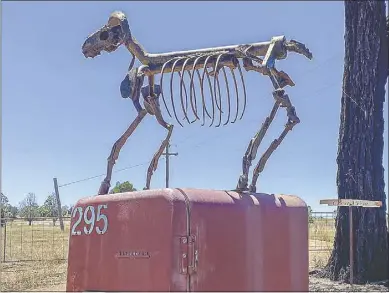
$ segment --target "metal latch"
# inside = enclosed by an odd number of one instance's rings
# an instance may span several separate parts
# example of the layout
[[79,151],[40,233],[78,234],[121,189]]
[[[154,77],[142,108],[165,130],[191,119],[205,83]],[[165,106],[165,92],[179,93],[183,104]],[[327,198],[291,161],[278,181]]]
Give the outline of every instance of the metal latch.
[[196,236],[192,235],[190,236],[186,236],[180,237],[180,262],[181,264],[180,269],[180,273],[183,274],[192,274],[196,272],[198,259],[198,251],[196,245]]

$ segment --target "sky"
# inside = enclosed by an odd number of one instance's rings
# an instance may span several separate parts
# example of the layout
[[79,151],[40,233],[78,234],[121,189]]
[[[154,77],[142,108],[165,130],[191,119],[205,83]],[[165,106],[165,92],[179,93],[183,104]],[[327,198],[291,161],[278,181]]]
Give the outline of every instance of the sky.
[[[40,205],[53,190],[53,177],[58,179],[62,204],[71,205],[81,198],[96,194],[106,169],[107,159],[112,146],[137,115],[130,100],[121,99],[119,88],[132,57],[123,46],[111,54],[105,53],[93,59],[85,59],[80,49],[86,37],[106,23],[111,12],[121,10],[127,15],[132,33],[148,52],[155,53],[269,41],[272,36],[285,35],[287,39],[294,39],[306,44],[314,56],[313,61],[291,52],[287,58],[276,63],[277,68],[288,73],[297,86],[286,89],[301,121],[285,139],[269,160],[265,169],[258,179],[257,191],[298,195],[316,211],[333,211],[332,207],[320,206],[319,199],[337,198],[336,179],[336,163],[344,53],[344,7],[342,1],[266,2],[78,2],[2,2],[2,191],[15,206],[30,192],[35,192]],[[166,122],[175,124],[170,151],[179,153],[170,162],[170,187],[217,189],[234,189],[241,171],[242,159],[249,142],[270,112],[273,103],[271,81],[255,72],[246,72],[245,76],[248,102],[245,116],[237,123],[218,128],[201,126],[201,122],[181,127],[163,111]],[[112,184],[129,180],[139,190],[145,186],[147,168],[153,155],[166,135],[166,130],[161,127],[152,116],[147,116],[122,149],[114,168]],[[286,121],[286,112],[281,108],[263,141],[253,166],[270,142],[280,134]],[[163,188],[165,184],[165,161],[162,157],[151,181],[151,188]],[[388,169],[388,133],[385,129],[384,169]],[[385,121],[389,117],[385,102]]]

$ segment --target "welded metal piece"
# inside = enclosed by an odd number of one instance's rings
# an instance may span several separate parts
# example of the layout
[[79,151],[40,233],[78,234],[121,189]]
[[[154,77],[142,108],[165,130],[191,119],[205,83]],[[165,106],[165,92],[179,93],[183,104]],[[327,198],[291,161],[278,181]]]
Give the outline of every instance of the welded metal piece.
[[[198,120],[202,120],[201,126],[205,125],[207,116],[211,121],[210,126],[218,127],[242,119],[246,110],[247,101],[246,88],[241,62],[245,71],[253,71],[269,77],[274,88],[273,96],[275,100],[274,107],[255,137],[251,140],[243,160],[242,171],[236,190],[241,191],[255,191],[257,178],[262,171],[269,157],[279,145],[290,130],[300,121],[288,97],[282,88],[296,85],[286,73],[275,68],[275,61],[287,58],[287,52],[295,52],[312,60],[312,55],[308,48],[303,44],[294,40],[287,41],[284,36],[273,37],[270,41],[248,44],[233,45],[211,48],[155,54],[148,53],[132,35],[127,19],[123,12],[118,11],[111,14],[107,24],[87,38],[82,47],[82,52],[86,58],[93,58],[100,55],[102,51],[113,52],[118,49],[121,45],[125,46],[133,57],[126,78],[122,81],[120,89],[123,98],[131,98],[138,113],[138,118],[114,145],[111,154],[108,159],[107,175],[101,185],[99,194],[107,194],[110,183],[113,165],[118,157],[120,149],[146,114],[154,115],[161,126],[168,130],[168,134],[153,158],[148,170],[146,188],[149,188],[152,174],[157,168],[158,160],[172,133],[173,125],[167,123],[163,118],[159,103],[159,96],[161,96],[168,115],[172,117],[172,112],[178,124],[183,127],[182,121],[193,123]],[[248,189],[248,176],[249,168],[256,156],[258,148],[279,107],[286,107],[288,121],[283,132],[269,147],[259,161],[254,170],[252,181]],[[230,68],[236,94],[236,111],[231,114],[231,106],[230,87],[225,68]],[[170,73],[170,106],[164,95],[163,77],[166,73]],[[173,81],[174,73],[178,73],[180,98],[176,99],[173,94]],[[223,103],[219,78],[220,72],[224,76],[227,97]],[[200,101],[197,100],[196,90],[194,80],[196,74],[200,85]],[[133,69],[135,58],[143,65]],[[155,84],[154,79],[160,73],[160,85]],[[206,96],[204,90],[205,85],[209,86],[210,95]],[[145,110],[139,103],[141,91]],[[146,76],[148,80],[148,86],[141,87]],[[209,100],[212,107],[211,113],[206,107]],[[183,111],[183,118],[179,118],[177,110]],[[198,112],[198,104],[202,109],[202,118]],[[185,73],[189,74],[189,85],[185,78]],[[227,115],[226,122],[222,122],[223,114]],[[235,69],[239,72],[240,78],[236,78]],[[239,83],[244,95],[239,94]],[[189,117],[192,111],[194,118]],[[200,69],[204,70],[201,75]]]

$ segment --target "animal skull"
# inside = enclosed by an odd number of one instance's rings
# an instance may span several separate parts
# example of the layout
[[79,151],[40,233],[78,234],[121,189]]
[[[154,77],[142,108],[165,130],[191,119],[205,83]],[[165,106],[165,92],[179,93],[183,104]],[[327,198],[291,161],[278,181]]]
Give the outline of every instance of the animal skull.
[[107,24],[100,29],[89,36],[85,41],[82,48],[83,55],[87,58],[93,58],[101,54],[102,50],[110,53],[114,51],[128,39],[131,35],[129,28],[128,22],[125,16],[122,12],[113,12],[110,16]]

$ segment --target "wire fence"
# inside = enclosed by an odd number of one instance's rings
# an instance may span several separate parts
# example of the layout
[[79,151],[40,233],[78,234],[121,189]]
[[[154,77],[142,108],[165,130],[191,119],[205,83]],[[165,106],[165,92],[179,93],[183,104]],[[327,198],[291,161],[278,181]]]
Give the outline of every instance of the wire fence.
[[[1,229],[2,237],[2,249],[0,258],[2,262],[32,261],[53,260],[66,260],[68,252],[70,217],[63,218],[65,231],[61,231],[59,221],[54,222],[55,218],[35,218],[31,220],[31,224],[26,219],[3,219],[3,224]],[[327,254],[332,250],[335,233],[335,218],[336,214],[332,212],[312,212],[309,225],[309,251],[316,254],[326,252]]]
[[2,219],[1,236],[2,241],[1,262],[33,261],[54,260],[63,260],[67,259],[70,221],[70,217],[63,218],[65,231],[61,231],[59,221],[55,218],[33,218],[30,222],[24,219]]
[[312,212],[309,221],[309,250],[317,252],[324,251],[328,251],[332,250],[335,234],[335,223],[336,213],[332,212]]

